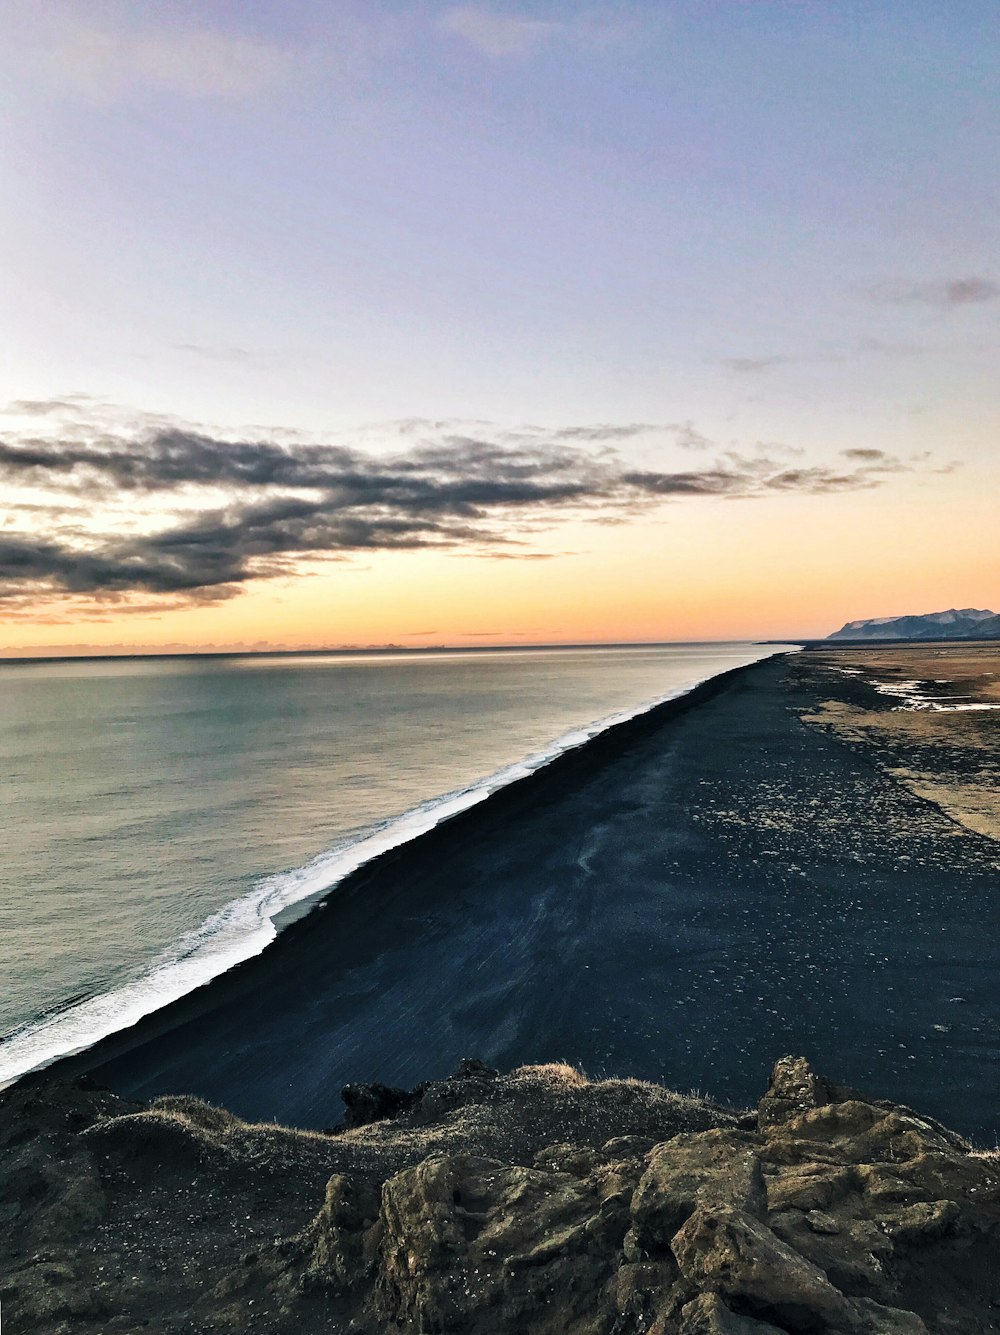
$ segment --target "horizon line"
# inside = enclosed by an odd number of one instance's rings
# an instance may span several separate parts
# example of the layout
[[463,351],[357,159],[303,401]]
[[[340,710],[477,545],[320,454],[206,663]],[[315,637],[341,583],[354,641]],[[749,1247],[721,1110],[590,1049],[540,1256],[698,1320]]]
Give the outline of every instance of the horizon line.
[[[87,661],[188,658],[296,657],[300,656],[389,654],[410,655],[445,652],[465,652],[474,653],[569,649],[663,647],[714,644],[796,644],[805,642],[806,637],[793,636],[779,639],[733,638],[676,640],[545,641],[525,643],[507,643],[484,645],[448,644],[409,646],[391,643],[365,646],[339,646],[275,649],[210,649],[130,651],[77,653],[25,654],[17,655],[0,652],[0,665],[58,661]],[[810,643],[817,637],[808,637]]]

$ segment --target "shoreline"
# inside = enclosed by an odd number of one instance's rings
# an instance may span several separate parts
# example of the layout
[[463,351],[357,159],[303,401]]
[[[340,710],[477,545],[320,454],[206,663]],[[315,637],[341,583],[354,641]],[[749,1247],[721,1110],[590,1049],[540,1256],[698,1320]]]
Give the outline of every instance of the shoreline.
[[[831,685],[820,665],[797,653],[735,669],[608,732],[352,875],[325,905],[288,927],[268,950],[128,1030],[25,1080],[89,1073],[116,1091],[141,1098],[187,1090],[253,1118],[322,1128],[333,1121],[340,1087],[352,1079],[407,1086],[443,1074],[471,1052],[502,1068],[558,1056],[596,1075],[633,1075],[677,1088],[699,1088],[734,1106],[752,1097],[776,1051],[799,1050],[821,1065],[936,1115],[983,1140],[995,1134],[997,1038],[990,980],[1000,960],[1000,919],[990,841],[954,825],[885,771],[872,753],[800,720]],[[865,688],[841,676],[847,692]]]
[[[48,1056],[23,1071],[0,1080],[0,1090],[67,1063],[88,1063],[89,1055],[110,1045],[113,1052],[134,1046],[130,1037],[141,1025],[145,1037],[164,1031],[153,1022],[156,1016],[168,1013],[167,1029],[186,1003],[220,980],[251,964],[290,932],[304,925],[320,910],[326,908],[329,896],[351,895],[355,879],[369,870],[377,871],[415,843],[432,837],[439,830],[452,831],[463,818],[472,817],[488,802],[491,812],[501,811],[506,793],[515,804],[524,798],[521,786],[536,780],[557,785],[577,768],[570,759],[577,756],[582,769],[628,746],[647,724],[655,724],[712,696],[729,678],[782,655],[776,650],[753,662],[728,669],[625,714],[614,713],[585,724],[553,740],[545,751],[534,753],[473,783],[468,788],[444,794],[394,818],[340,848],[323,853],[299,871],[324,862],[348,862],[346,871],[333,871],[330,883],[263,914],[273,930],[271,939],[204,978],[122,1024],[107,1028],[102,1035]],[[117,990],[96,996],[84,1004],[108,1005],[130,991],[146,993],[156,969]],[[32,1022],[8,1035],[0,1048],[40,1036],[43,1031]],[[356,862],[355,857],[367,847],[388,841],[388,845]],[[56,1011],[56,1022],[74,1011]],[[190,1015],[200,1013],[197,1002],[191,1002]]]

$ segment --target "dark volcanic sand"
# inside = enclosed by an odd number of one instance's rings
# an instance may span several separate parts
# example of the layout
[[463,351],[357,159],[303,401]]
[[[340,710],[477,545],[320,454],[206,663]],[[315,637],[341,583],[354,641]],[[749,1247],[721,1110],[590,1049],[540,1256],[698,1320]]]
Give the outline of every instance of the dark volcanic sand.
[[[802,1051],[817,1068],[927,1111],[982,1141],[994,1142],[998,1124],[997,966],[1000,961],[1000,915],[994,842],[960,827],[884,773],[865,750],[798,720],[830,691],[830,672],[803,655],[772,660],[735,673],[693,708],[657,710],[360,872],[331,894],[327,906],[291,927],[261,956],[59,1069],[88,1069],[114,1090],[139,1097],[189,1091],[247,1116],[321,1128],[339,1119],[339,1088],[348,1081],[378,1080],[405,1085],[447,1073],[466,1054],[505,1068],[532,1061],[569,1060],[593,1075],[629,1074],[743,1105],[757,1096],[777,1055]],[[837,690],[862,689],[840,676]]]

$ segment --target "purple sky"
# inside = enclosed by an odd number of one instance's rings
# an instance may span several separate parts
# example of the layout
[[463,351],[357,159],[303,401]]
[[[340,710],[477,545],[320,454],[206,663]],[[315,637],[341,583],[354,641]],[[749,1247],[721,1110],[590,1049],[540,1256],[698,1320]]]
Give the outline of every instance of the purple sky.
[[[378,423],[417,418],[541,425],[654,423],[670,429],[620,445],[627,466],[683,468],[692,439],[715,453],[789,449],[807,466],[824,467],[856,447],[965,465],[947,486],[981,489],[995,479],[1000,403],[996,345],[1000,312],[1000,7],[992,0],[694,0],[647,3],[387,3],[383,0],[170,0],[0,0],[5,267],[0,395],[8,402],[82,395],[69,417],[141,409],[228,433],[341,432],[381,449]],[[15,433],[66,417],[8,412]]]

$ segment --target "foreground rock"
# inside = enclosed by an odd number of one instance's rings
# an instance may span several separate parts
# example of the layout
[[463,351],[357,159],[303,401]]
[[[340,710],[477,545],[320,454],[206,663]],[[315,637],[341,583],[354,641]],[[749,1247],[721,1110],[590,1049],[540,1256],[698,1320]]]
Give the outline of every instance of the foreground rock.
[[84,1085],[16,1088],[0,1104],[0,1289],[6,1332],[297,1332],[538,1332],[547,1335],[970,1335],[1000,1329],[1000,1157],[979,1152],[932,1120],[820,1078],[800,1058],[779,1060],[757,1113],[741,1115],[637,1081],[589,1082],[569,1067],[526,1067],[502,1077],[477,1062],[465,1062],[452,1078],[406,1091],[351,1086],[343,1126],[325,1135],[247,1124],[196,1100],[176,1097],[140,1107]]

